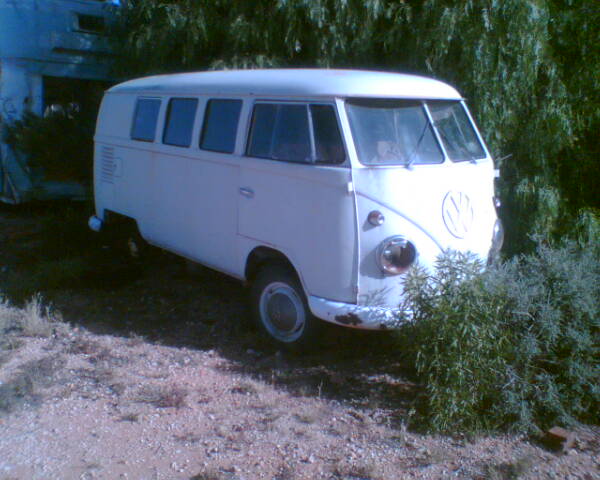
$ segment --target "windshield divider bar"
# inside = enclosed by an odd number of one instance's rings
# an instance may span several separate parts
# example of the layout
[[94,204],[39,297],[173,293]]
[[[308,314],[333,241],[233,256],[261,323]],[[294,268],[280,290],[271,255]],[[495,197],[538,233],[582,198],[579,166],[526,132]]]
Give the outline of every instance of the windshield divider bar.
[[450,159],[440,135],[434,122],[426,101],[421,102],[432,129],[437,142],[443,153],[444,157],[444,163],[447,163]]
[[[486,158],[491,158],[490,152],[488,150],[487,146],[482,137],[471,115],[469,110],[466,105],[464,99],[460,101],[461,106],[466,114],[476,135],[480,144],[482,147],[486,155]],[[474,159],[474,163],[479,163],[478,159]],[[486,159],[480,159],[481,161]]]

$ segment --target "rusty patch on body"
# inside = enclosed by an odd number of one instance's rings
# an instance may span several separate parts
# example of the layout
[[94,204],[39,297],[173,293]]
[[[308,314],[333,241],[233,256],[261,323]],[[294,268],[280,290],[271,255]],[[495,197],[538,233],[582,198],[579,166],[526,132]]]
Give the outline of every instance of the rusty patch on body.
[[359,316],[354,313],[347,313],[349,314],[341,315],[337,315],[334,320],[338,323],[345,325],[349,325],[354,326],[362,324],[363,322],[359,317]]

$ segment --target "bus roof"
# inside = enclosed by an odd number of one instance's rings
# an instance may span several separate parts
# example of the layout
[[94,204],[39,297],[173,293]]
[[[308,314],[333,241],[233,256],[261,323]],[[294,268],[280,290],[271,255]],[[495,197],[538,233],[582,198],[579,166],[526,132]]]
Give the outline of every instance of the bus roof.
[[249,70],[212,71],[151,76],[127,81],[110,88],[109,93],[180,94],[245,95],[259,96],[328,97],[416,98],[421,99],[461,99],[460,95],[453,87],[440,81],[425,77],[407,74],[356,70],[316,69],[259,69]]

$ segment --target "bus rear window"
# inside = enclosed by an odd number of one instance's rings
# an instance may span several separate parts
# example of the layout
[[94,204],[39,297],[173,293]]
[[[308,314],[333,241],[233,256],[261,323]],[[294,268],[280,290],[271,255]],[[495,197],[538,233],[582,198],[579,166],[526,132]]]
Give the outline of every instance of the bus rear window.
[[156,126],[161,103],[161,99],[151,98],[141,98],[137,101],[130,135],[132,139],[140,141],[153,142],[155,138]]

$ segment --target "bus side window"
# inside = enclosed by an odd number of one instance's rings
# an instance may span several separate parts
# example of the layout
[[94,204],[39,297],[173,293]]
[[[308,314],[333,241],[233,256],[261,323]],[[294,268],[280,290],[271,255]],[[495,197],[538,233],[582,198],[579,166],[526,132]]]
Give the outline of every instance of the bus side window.
[[255,105],[252,120],[252,124],[247,152],[249,156],[285,161],[304,163],[311,163],[311,146],[307,110],[307,106],[303,104],[274,104],[266,103]]
[[198,100],[193,98],[172,98],[169,102],[163,136],[163,143],[181,147],[189,147],[191,143],[191,139],[195,116],[198,103]]
[[242,101],[233,99],[212,99],[208,101],[205,113],[200,144],[201,149],[225,153],[233,153],[235,146],[239,118],[242,105]]

